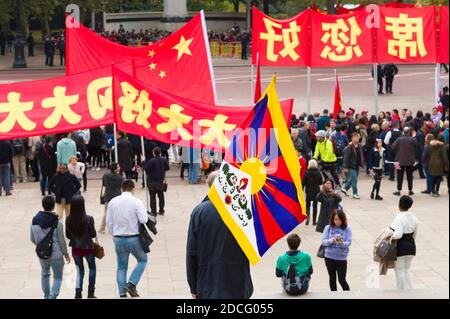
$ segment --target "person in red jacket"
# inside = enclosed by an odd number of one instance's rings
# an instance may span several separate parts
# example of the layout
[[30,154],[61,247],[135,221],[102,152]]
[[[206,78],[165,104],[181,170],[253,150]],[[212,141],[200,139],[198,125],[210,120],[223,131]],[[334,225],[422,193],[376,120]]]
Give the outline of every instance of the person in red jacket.
[[299,148],[296,148],[296,151],[300,165],[301,168],[300,173],[301,178],[303,181],[303,178],[305,175],[307,167],[307,163],[305,158],[302,156],[301,151]]

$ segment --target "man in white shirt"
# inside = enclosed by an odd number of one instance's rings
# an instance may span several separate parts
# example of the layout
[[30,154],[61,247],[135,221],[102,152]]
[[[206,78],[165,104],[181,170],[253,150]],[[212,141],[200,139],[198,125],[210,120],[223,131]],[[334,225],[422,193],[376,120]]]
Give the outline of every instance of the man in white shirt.
[[[147,255],[142,248],[139,237],[139,224],[147,224],[148,218],[147,212],[143,204],[140,200],[133,196],[135,185],[133,181],[129,180],[125,180],[122,185],[122,194],[114,198],[109,202],[108,207],[106,221],[108,231],[113,235],[117,260],[117,281],[120,297],[126,297],[126,292],[132,297],[139,297],[136,287],[141,277],[145,270],[147,262]],[[128,260],[131,253],[136,259],[137,263],[127,283],[126,277],[128,266]]]

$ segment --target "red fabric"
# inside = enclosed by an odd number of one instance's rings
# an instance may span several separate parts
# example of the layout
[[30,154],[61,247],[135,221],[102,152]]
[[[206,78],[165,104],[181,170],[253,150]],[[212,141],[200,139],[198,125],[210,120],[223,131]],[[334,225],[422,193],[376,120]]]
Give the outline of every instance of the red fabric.
[[[311,67],[332,67],[359,64],[366,64],[373,63],[373,50],[371,34],[371,30],[366,25],[367,12],[363,11],[358,11],[354,13],[343,15],[325,15],[314,12],[310,13],[311,19]],[[331,28],[327,29],[328,25]]]
[[336,72],[336,77],[335,81],[336,81],[335,87],[334,106],[333,112],[333,116],[336,120],[338,114],[342,109],[342,103],[341,99],[339,83],[337,74]]
[[[221,151],[227,147],[216,138],[210,143],[205,143],[201,136],[206,135],[209,128],[201,125],[201,120],[213,121],[218,115],[226,116],[225,124],[232,124],[235,128],[225,131],[225,135],[230,142],[236,128],[239,128],[254,107],[239,107],[208,105],[196,102],[168,93],[159,90],[148,85],[115,67],[113,67],[113,92],[115,112],[115,119],[118,130],[171,144],[180,144],[186,146],[203,147]],[[179,128],[164,130],[164,124],[169,122],[169,117],[165,116],[167,109],[180,108],[182,116],[188,116]],[[293,100],[282,102],[283,113],[288,124],[292,113]],[[138,119],[139,110],[149,110],[147,113],[143,114],[144,121]],[[135,101],[134,105],[129,103],[130,99],[126,96],[132,96],[131,101]],[[131,117],[127,110],[131,108],[132,109]],[[134,96],[128,93],[135,91]]]
[[439,9],[440,16],[439,23],[439,63],[444,64],[449,64],[449,6],[440,6]]
[[[101,69],[69,76],[63,76],[47,79],[0,85],[0,140],[39,135],[45,135],[66,132],[113,123],[111,80],[111,67]],[[51,115],[57,110],[61,110],[62,116],[56,116],[53,123]],[[64,97],[57,100],[53,100],[55,92],[58,97],[61,92]],[[18,102],[13,100],[16,94],[20,95]],[[20,116],[14,116],[14,111],[19,112]],[[25,122],[21,120],[17,121],[18,117],[25,118]],[[31,103],[29,106],[21,104],[26,102]],[[72,111],[76,116],[69,116]],[[32,122],[26,124],[27,120]]]
[[262,92],[261,83],[260,64],[260,60],[258,57],[257,68],[256,81],[255,86],[254,101],[255,105],[259,100],[261,98]]
[[[377,29],[377,54],[376,59],[378,63],[436,63],[437,59],[436,44],[437,44],[436,33],[436,9],[433,5],[432,7],[410,8],[400,8],[380,7],[380,28]],[[402,43],[407,43],[407,46],[414,42],[415,54],[410,48],[400,44],[398,40],[399,36],[395,34],[395,30],[391,31],[387,30],[387,25],[393,26],[393,23],[387,23],[386,18],[399,18],[402,15],[406,15],[407,18],[419,18],[422,23],[423,32],[411,32],[412,39],[402,39]],[[400,26],[397,30],[404,33],[404,28]],[[391,52],[389,52],[389,43],[393,44]],[[404,37],[401,33],[399,37]],[[404,56],[401,55],[404,50]]]
[[[266,15],[253,6],[252,51],[252,63],[257,65],[256,57],[259,52],[260,62],[262,66],[304,66],[308,65],[309,55],[308,40],[309,18],[310,10],[306,10],[294,17],[283,20],[276,20]],[[272,30],[276,38],[273,42],[267,39],[268,35]],[[287,43],[283,39],[283,32],[286,34]],[[293,30],[293,32],[288,32],[288,30]],[[269,47],[272,43],[273,48]]]
[[307,167],[307,163],[304,157],[302,156],[300,156],[299,161],[301,170],[300,171],[301,180],[303,180],[304,177],[306,173]]
[[[141,80],[153,86],[166,91],[175,92],[180,96],[201,102],[211,104],[215,104],[214,80],[203,16],[199,13],[180,29],[161,41],[145,47],[136,48],[124,46],[110,41],[98,35],[80,24],[80,28],[67,28],[67,67],[66,71],[68,75],[84,72],[122,62],[136,59],[137,63],[136,77]],[[187,46],[190,52],[180,56],[175,46],[182,41],[182,37],[191,43]],[[165,72],[165,76],[160,77],[161,72]],[[154,69],[149,68],[154,62]]]
[[390,1],[392,2],[387,2],[380,5],[381,6],[393,8],[413,8],[417,6],[415,4],[403,3],[395,1]]

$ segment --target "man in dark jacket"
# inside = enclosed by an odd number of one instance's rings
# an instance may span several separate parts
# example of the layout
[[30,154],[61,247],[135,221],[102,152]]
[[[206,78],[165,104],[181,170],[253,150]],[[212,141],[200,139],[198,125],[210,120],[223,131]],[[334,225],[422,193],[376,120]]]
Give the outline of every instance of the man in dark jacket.
[[0,31],[0,55],[4,56],[5,55],[6,47],[6,38],[3,31]]
[[241,36],[241,59],[243,60],[247,60],[248,57],[247,56],[249,40],[249,37],[247,33],[243,33]]
[[360,199],[360,196],[358,194],[357,181],[358,183],[359,168],[362,163],[361,149],[359,143],[360,137],[361,137],[359,133],[353,133],[351,136],[351,141],[348,146],[344,150],[343,154],[344,168],[344,173],[346,173],[347,178],[346,182],[341,190],[347,197],[348,195],[347,191],[352,187],[353,199]]
[[399,164],[400,168],[397,172],[397,191],[392,194],[400,196],[402,188],[403,183],[403,179],[405,171],[406,171],[409,192],[409,195],[413,195],[413,175],[414,165],[416,161],[419,147],[417,140],[411,136],[411,130],[408,126],[403,129],[404,134],[396,140],[392,146],[392,149],[395,153],[395,161]]
[[311,159],[312,155],[312,144],[309,132],[310,127],[310,123],[306,120],[303,124],[303,126],[299,129],[298,133],[298,137],[302,142],[303,147],[301,151],[303,157],[308,161]]
[[[224,223],[217,210],[207,197],[203,202],[194,208],[191,217],[189,226],[187,247],[186,254],[187,278],[193,299],[246,299],[250,298],[253,292],[253,288],[249,265],[249,261],[236,241],[233,235]],[[209,176],[207,181],[209,188],[212,184],[218,172],[212,172]]]
[[[418,159],[421,159],[424,150],[425,144],[425,138],[428,133],[434,128],[434,125],[432,121],[423,121],[423,123],[421,127],[417,132],[415,138],[417,140],[418,144]],[[423,166],[420,160],[418,166],[417,164],[417,169],[419,173],[421,179],[425,179],[425,176]]]
[[[378,90],[378,94],[383,94],[383,76],[384,78],[383,68],[380,63],[379,65],[378,63],[377,68],[377,76]],[[372,77],[374,77],[374,72],[372,68]]]
[[2,194],[2,189],[4,189],[6,196],[12,195],[10,187],[11,185],[10,177],[11,171],[11,163],[13,156],[14,152],[11,142],[2,140],[0,142],[0,197]]
[[158,196],[159,204],[159,214],[164,216],[164,210],[165,202],[163,186],[165,179],[166,171],[169,170],[169,164],[166,158],[161,156],[161,150],[158,146],[153,149],[153,158],[143,163],[143,167],[147,175],[148,179],[147,178],[149,192],[150,196],[150,202],[151,214],[156,215],[156,195]]
[[27,38],[26,37],[26,42],[28,46],[28,55],[29,57],[34,56],[34,48],[35,42],[34,44],[34,39],[31,32],[30,32]]
[[49,190],[55,194],[56,202],[56,207],[57,213],[61,219],[64,217],[64,213],[67,217],[70,213],[70,202],[73,196],[80,193],[79,192],[81,185],[77,178],[68,171],[67,164],[60,164],[58,173],[53,177],[49,183]]
[[118,161],[120,168],[121,174],[125,173],[126,179],[130,179],[131,177],[132,170],[133,166],[132,160],[133,152],[131,142],[126,139],[124,134],[123,132],[119,132],[119,137],[120,137],[117,143],[118,155]]
[[37,155],[38,163],[40,168],[41,176],[41,181],[40,183],[42,196],[46,196],[45,195],[46,188],[48,191],[49,196],[50,194],[50,189],[48,189],[48,185],[49,182],[56,172],[57,162],[54,148],[51,142],[50,136],[46,136],[44,144],[37,150]]
[[386,85],[385,86],[387,95],[388,94],[392,94],[392,89],[394,77],[398,72],[398,69],[396,65],[391,63],[389,63],[385,65],[383,69],[383,73],[385,77],[386,81]]
[[331,119],[329,116],[329,112],[328,109],[324,109],[323,111],[323,115],[318,118],[317,123],[317,131],[321,130],[325,130],[326,129],[325,126],[330,123]]
[[66,41],[64,36],[61,36],[58,42],[58,47],[60,55],[60,64],[61,66],[65,65],[65,55],[66,45]]

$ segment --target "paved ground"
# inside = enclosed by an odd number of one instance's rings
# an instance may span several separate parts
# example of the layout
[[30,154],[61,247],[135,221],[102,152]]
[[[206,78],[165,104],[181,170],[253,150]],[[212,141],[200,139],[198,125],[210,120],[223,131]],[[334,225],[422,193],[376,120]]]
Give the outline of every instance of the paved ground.
[[[420,194],[415,195],[413,211],[420,220],[420,228],[417,240],[418,252],[412,267],[415,288],[421,290],[398,294],[394,291],[395,285],[395,277],[392,269],[387,275],[380,278],[377,274],[377,264],[372,262],[372,244],[383,227],[388,226],[395,216],[398,198],[391,195],[395,184],[383,179],[382,191],[385,201],[370,201],[369,196],[371,182],[365,175],[359,185],[362,200],[355,200],[345,197],[343,204],[349,216],[349,224],[353,230],[353,243],[350,250],[348,276],[348,281],[353,292],[347,295],[341,293],[337,298],[380,298],[387,295],[400,298],[448,298],[449,276],[449,251],[448,196],[444,185],[441,197],[437,199]],[[185,249],[188,223],[191,211],[205,196],[208,188],[204,185],[189,185],[178,177],[178,169],[173,167],[168,178],[167,207],[165,217],[158,217],[158,233],[152,246],[147,269],[138,288],[143,297],[160,298],[189,298],[189,289],[186,281],[185,268]],[[29,240],[29,229],[32,217],[39,208],[41,198],[37,183],[25,183],[15,185],[14,197],[0,197],[0,210],[2,217],[0,226],[0,298],[40,298],[40,268],[32,245]],[[274,268],[276,257],[285,251],[285,241],[281,240],[271,249],[258,265],[251,268],[256,297],[265,298],[281,298],[279,280],[274,275]],[[329,298],[333,296],[328,293],[328,278],[323,261],[314,256],[320,244],[320,234],[314,231],[313,226],[300,225],[296,230],[302,238],[302,249],[313,254],[314,274],[311,284],[312,298]],[[97,261],[97,296],[105,298],[113,298],[118,296],[115,281],[115,258],[112,239],[109,234],[99,235],[100,242],[104,245],[106,252],[105,258]],[[88,213],[94,216],[97,226],[100,221],[103,208],[99,203],[100,177],[103,172],[89,172],[88,192],[83,194],[86,199]],[[75,269],[72,263],[65,267],[61,298],[73,298],[74,293]],[[424,180],[415,179],[415,189],[417,193],[424,187]],[[145,193],[140,188],[135,194],[145,202]]]

